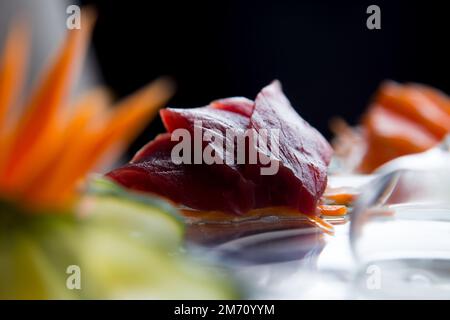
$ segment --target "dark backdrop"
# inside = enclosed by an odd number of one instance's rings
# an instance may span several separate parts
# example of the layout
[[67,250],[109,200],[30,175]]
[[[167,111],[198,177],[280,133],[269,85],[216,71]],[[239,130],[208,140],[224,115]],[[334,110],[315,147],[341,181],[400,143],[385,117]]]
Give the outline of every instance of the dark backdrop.
[[[100,14],[94,36],[94,45],[105,81],[122,97],[160,75],[172,75],[178,85],[177,94],[168,105],[178,107],[195,107],[204,105],[216,98],[239,95],[253,98],[260,88],[276,78],[282,81],[286,93],[303,117],[329,137],[328,122],[331,117],[338,115],[353,123],[357,121],[380,82],[387,78],[399,81],[414,81],[430,84],[450,93],[449,59],[450,15],[446,1],[347,1],[325,0],[306,1],[270,0],[248,1],[239,0],[181,1],[83,1],[95,4]],[[366,26],[366,7],[374,3],[381,7],[382,30],[368,30]],[[159,118],[146,131],[131,148],[130,153],[163,129]]]

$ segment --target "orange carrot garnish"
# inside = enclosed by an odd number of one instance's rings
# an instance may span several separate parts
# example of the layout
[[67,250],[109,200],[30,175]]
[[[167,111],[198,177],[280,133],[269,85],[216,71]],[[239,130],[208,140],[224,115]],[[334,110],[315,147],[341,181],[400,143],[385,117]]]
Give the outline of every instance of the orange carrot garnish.
[[78,143],[73,146],[75,150],[70,150],[71,155],[79,152],[83,154],[82,158],[73,157],[62,165],[52,181],[37,190],[35,197],[39,198],[47,203],[53,195],[58,194],[58,201],[64,202],[73,192],[79,179],[85,175],[92,167],[100,161],[107,151],[113,150],[116,146],[120,147],[127,143],[135,137],[155,114],[162,105],[172,94],[171,83],[163,79],[156,81],[143,89],[134,94],[118,105],[104,125],[99,128],[87,128],[86,132],[80,131],[79,136]]
[[15,101],[19,92],[22,81],[26,63],[29,44],[29,35],[27,29],[22,23],[13,27],[9,35],[8,36],[2,58],[0,62],[0,131],[4,128],[9,108],[11,108]]
[[125,145],[135,138],[138,132],[145,126],[149,119],[154,117],[163,105],[172,95],[174,91],[173,83],[168,79],[164,78],[160,78],[151,83],[137,92],[133,94],[118,104],[113,110],[111,117],[104,130],[104,133],[96,148],[102,148],[102,146],[109,146],[115,143]]
[[318,210],[322,215],[329,216],[342,216],[346,214],[347,214],[347,207],[343,205],[320,205],[318,206]]
[[350,188],[346,188],[342,187],[344,188],[328,188],[325,192],[323,196],[324,199],[334,204],[343,205],[348,205],[352,203],[356,198],[357,194],[357,191]]
[[[39,173],[34,179],[30,179],[28,185],[25,189],[26,195],[33,199],[38,198],[42,191],[55,185],[65,176],[65,172],[69,172],[73,169],[74,165],[80,161],[76,155],[84,154],[86,150],[87,141],[92,138],[90,132],[102,125],[105,120],[103,117],[110,99],[109,94],[105,89],[97,89],[91,91],[86,94],[74,105],[69,116],[66,126],[61,134],[63,143],[61,143],[55,155],[48,164],[41,169]],[[52,175],[52,179],[45,178],[50,171]]]
[[312,216],[304,214],[294,209],[287,207],[269,207],[265,208],[254,209],[242,215],[236,215],[218,211],[209,211],[187,210],[181,210],[184,216],[188,218],[193,222],[197,221],[214,223],[215,222],[223,223],[224,221],[233,222],[240,222],[259,219],[264,217],[275,216],[281,219],[303,219],[308,223],[317,227],[328,234],[333,234],[334,230],[333,226],[318,216]]
[[40,84],[28,104],[13,133],[12,143],[7,151],[9,156],[3,168],[2,186],[14,193],[18,191],[25,181],[36,174],[39,168],[43,167],[54,154],[60,142],[61,130],[60,126],[61,120],[61,112],[60,107],[64,105],[76,72],[84,55],[90,35],[93,22],[93,13],[87,10],[83,14],[84,23],[82,28],[78,30],[70,30],[67,38],[61,50],[49,69],[44,75]]
[[28,31],[23,23],[19,23],[13,27],[7,38],[4,51],[0,63],[0,151],[0,169],[5,158],[6,154],[5,150],[7,146],[7,132],[12,115],[10,113],[11,109],[15,103],[23,80],[23,75],[25,70],[30,39]]
[[333,225],[329,223],[320,217],[316,216],[308,216],[308,219],[311,223],[312,224],[320,229],[326,233],[333,235],[334,233],[334,229]]
[[[85,54],[95,18],[94,11],[85,8],[82,13],[83,24],[81,30],[71,30],[57,55],[43,75],[31,98],[25,106],[23,113],[15,119],[7,115],[19,86],[20,75],[24,64],[27,41],[26,32],[22,29],[14,29],[9,38],[3,58],[0,63],[0,197],[26,204],[31,208],[68,207],[77,197],[77,185],[92,169],[108,156],[110,164],[130,141],[135,138],[173,93],[171,82],[166,79],[159,79],[125,100],[112,110],[108,108],[109,96],[103,88],[89,92],[70,109],[66,109],[70,89]],[[8,133],[3,129],[9,128]]]

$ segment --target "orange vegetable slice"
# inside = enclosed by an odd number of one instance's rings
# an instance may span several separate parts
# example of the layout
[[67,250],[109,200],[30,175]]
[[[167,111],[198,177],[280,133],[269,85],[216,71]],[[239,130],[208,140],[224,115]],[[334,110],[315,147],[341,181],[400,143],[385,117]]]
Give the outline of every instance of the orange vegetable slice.
[[334,227],[329,223],[317,216],[306,215],[294,209],[286,207],[268,207],[266,208],[253,209],[243,215],[237,215],[216,211],[201,211],[185,209],[181,210],[182,214],[192,222],[202,222],[217,223],[232,222],[237,223],[251,220],[255,220],[270,216],[275,216],[281,219],[303,219],[308,223],[318,228],[324,232],[330,234],[334,234]]
[[13,133],[11,145],[7,150],[8,157],[2,172],[3,177],[2,186],[11,191],[19,191],[23,184],[36,174],[49,160],[53,156],[61,141],[61,116],[60,107],[64,105],[71,85],[85,52],[91,32],[94,20],[93,11],[85,10],[82,15],[85,21],[82,29],[70,30],[61,50],[52,63],[49,69],[44,73],[40,84],[31,98]]
[[347,214],[347,207],[343,205],[320,205],[318,206],[318,210],[322,215],[329,216],[343,216]]

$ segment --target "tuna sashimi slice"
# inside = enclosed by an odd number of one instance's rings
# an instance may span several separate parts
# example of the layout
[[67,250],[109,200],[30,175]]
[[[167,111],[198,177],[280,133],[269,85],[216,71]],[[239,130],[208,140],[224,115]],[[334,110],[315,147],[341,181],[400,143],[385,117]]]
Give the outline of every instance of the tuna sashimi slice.
[[[220,211],[241,214],[253,209],[274,206],[287,206],[308,214],[314,214],[318,200],[324,192],[327,181],[327,167],[333,151],[322,135],[298,115],[284,95],[278,82],[274,82],[259,93],[255,101],[240,97],[217,100],[205,107],[191,109],[164,109],[160,113],[168,133],[161,135],[145,146],[136,154],[131,163],[108,174],[111,178],[128,187],[138,190],[157,193],[185,206],[196,209]],[[207,164],[175,164],[171,155],[173,148],[178,142],[173,139],[177,129],[187,129],[192,135],[197,128],[201,133],[212,132],[222,137],[223,144],[219,146],[207,141],[201,141],[201,150],[214,144],[213,150],[220,154],[221,163]],[[280,165],[274,175],[261,175],[263,165],[259,162],[249,163],[247,154],[244,163],[237,163],[236,142],[226,134],[230,130],[237,136],[247,134],[249,130],[259,135],[264,130],[278,130],[278,139],[266,149],[262,149],[253,141],[247,141],[244,151],[248,153],[249,148],[254,148],[261,154],[266,154]],[[225,147],[234,144],[232,151]],[[193,152],[195,142],[190,145]],[[229,159],[235,161],[230,164]]]
[[[262,129],[268,130],[279,129],[278,154],[280,166],[278,173],[272,176],[261,176],[259,186],[263,189],[262,194],[270,195],[269,201],[273,204],[280,205],[285,205],[296,208],[305,213],[313,213],[316,207],[317,202],[325,190],[327,182],[327,169],[332,153],[332,148],[320,133],[306,122],[293,108],[283,93],[279,82],[275,81],[260,92],[255,101],[255,106],[250,121],[250,127],[258,132]],[[257,171],[253,170],[253,178]],[[270,144],[269,149],[274,148]],[[261,202],[257,197],[257,203]]]
[[253,101],[244,97],[231,97],[233,98],[228,98],[216,100],[209,105],[213,108],[225,110],[240,114],[249,118],[251,117],[253,111],[254,105]]
[[[202,157],[204,148],[208,147],[214,151],[214,157],[222,163],[226,163],[237,170],[236,165],[237,137],[243,136],[249,124],[249,118],[240,114],[208,106],[199,108],[189,109],[178,109],[168,108],[160,111],[162,120],[167,130],[173,135],[175,130],[180,129],[186,129],[191,135],[192,140],[193,156],[192,163],[198,164],[204,160]],[[203,139],[208,133],[211,137],[205,141]]]
[[171,150],[177,142],[172,141],[168,133],[159,136],[143,148],[135,157],[131,163],[110,172],[108,176],[124,186],[135,190],[154,193],[170,199],[175,202],[194,209],[205,210],[219,210],[230,213],[241,214],[251,210],[254,206],[254,184],[245,180],[236,170],[224,165],[205,165],[175,164],[171,158]]

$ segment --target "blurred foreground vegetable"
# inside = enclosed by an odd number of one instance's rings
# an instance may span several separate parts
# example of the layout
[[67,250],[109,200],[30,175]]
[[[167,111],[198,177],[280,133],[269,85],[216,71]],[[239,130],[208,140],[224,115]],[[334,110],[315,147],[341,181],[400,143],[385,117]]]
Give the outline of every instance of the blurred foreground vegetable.
[[0,66],[0,299],[130,298],[229,298],[235,295],[229,281],[214,268],[199,265],[182,250],[184,223],[171,205],[157,198],[128,193],[107,180],[94,179],[86,190],[86,173],[106,162],[111,163],[152,118],[158,109],[172,94],[172,86],[167,80],[159,79],[112,108],[108,108],[108,95],[104,89],[97,89],[86,94],[71,108],[66,108],[70,88],[87,46],[94,19],[92,11],[84,10],[81,30],[71,30],[59,52],[44,73],[33,94],[22,109],[17,109],[18,96],[28,49],[29,38],[27,28],[22,24],[15,26],[8,38]]
[[[32,215],[4,205],[0,206],[0,299],[70,299],[74,298],[141,299],[224,299],[234,297],[236,293],[228,278],[216,269],[197,263],[182,250],[184,227],[183,221],[174,208],[160,199],[128,193],[108,181],[96,179],[92,183],[90,192],[84,196],[77,211],[77,215],[44,213],[37,215]],[[74,266],[80,269],[80,289],[71,290],[66,281],[71,281],[70,266]]]

